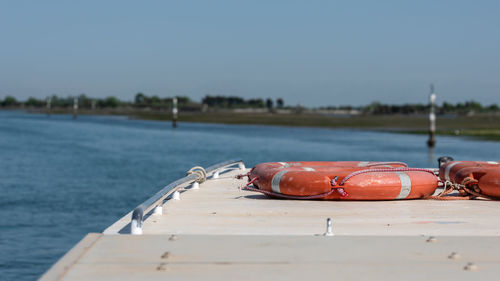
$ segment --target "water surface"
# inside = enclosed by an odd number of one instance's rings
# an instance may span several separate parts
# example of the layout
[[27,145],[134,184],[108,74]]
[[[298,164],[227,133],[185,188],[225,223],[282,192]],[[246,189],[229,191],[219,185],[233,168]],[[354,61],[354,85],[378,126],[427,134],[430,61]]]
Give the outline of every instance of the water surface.
[[439,137],[435,151],[430,155],[426,145],[426,136],[398,134],[342,129],[325,129],[180,123],[177,129],[172,129],[170,123],[150,121],[129,120],[125,117],[103,116],[81,116],[76,121],[67,115],[43,115],[0,111],[0,210],[2,217],[0,224],[0,262],[1,278],[7,280],[35,280],[76,243],[89,232],[100,232],[162,187],[172,181],[183,176],[188,169],[196,165],[208,166],[228,159],[241,158],[249,166],[268,161],[337,161],[354,160],[377,161],[404,161],[413,166],[422,167],[435,166],[435,157],[448,154],[458,159],[485,160],[500,160],[499,143],[452,137]]

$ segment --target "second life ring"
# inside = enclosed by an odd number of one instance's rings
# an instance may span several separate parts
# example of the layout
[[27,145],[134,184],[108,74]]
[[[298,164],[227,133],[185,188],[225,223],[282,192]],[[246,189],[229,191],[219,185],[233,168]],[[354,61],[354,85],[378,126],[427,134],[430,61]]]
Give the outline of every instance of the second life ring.
[[443,164],[440,168],[439,175],[442,180],[448,181],[454,184],[461,184],[473,189],[477,192],[492,197],[500,197],[500,163],[493,161],[482,162],[480,161],[450,161]]

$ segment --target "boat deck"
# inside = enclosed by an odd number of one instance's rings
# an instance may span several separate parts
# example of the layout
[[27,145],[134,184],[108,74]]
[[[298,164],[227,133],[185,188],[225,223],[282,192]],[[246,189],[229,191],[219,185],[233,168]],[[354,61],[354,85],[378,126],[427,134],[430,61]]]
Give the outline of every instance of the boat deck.
[[[327,217],[333,220],[333,231],[335,235],[407,235],[488,236],[500,235],[500,220],[496,219],[500,207],[498,202],[482,200],[464,200],[448,201],[426,200],[372,201],[351,201],[291,200],[273,199],[258,193],[238,189],[246,183],[245,179],[237,180],[235,176],[246,172],[236,169],[223,174],[217,179],[211,179],[200,185],[200,189],[192,190],[188,186],[180,192],[180,200],[167,200],[163,207],[163,215],[152,215],[144,221],[144,234],[205,234],[220,235],[227,234],[250,235],[316,235],[325,233]],[[118,231],[128,233],[131,213],[104,232],[109,235]]]
[[[457,201],[415,200],[365,202],[288,200],[273,199],[257,193],[239,190],[245,183],[244,179],[235,179],[236,175],[248,172],[248,170],[230,169],[215,179],[211,177],[196,190],[185,184],[180,190],[180,200],[165,199],[161,214],[150,213],[145,216],[142,235],[130,235],[131,212],[100,234],[90,234],[43,276],[42,280],[151,280],[168,278],[172,280],[254,280],[258,279],[293,280],[312,278],[321,280],[376,279],[394,280],[449,279],[464,280],[472,278],[493,280],[500,274],[500,222],[497,218],[500,207],[499,202],[483,200]],[[332,219],[334,236],[324,236],[327,217]]]

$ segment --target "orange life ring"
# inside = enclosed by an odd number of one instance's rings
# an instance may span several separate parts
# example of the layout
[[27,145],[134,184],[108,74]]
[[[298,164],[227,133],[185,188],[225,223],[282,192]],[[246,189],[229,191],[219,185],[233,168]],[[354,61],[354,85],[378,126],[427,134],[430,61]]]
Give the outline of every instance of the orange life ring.
[[450,161],[440,166],[439,176],[442,180],[449,181],[456,184],[462,184],[467,177],[477,181],[477,184],[482,194],[495,197],[500,197],[500,163],[492,161],[485,162],[477,161]]
[[263,192],[271,196],[302,199],[315,198],[338,200],[385,200],[422,198],[433,194],[438,184],[438,179],[431,171],[423,169],[407,168],[406,163],[394,162],[281,162],[263,163],[256,166],[249,172],[249,180],[255,186],[254,190]]

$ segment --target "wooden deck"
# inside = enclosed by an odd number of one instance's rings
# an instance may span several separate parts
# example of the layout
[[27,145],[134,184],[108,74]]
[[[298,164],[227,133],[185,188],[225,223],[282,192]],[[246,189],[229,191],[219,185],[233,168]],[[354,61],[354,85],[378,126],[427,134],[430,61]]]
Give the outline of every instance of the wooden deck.
[[[42,280],[177,280],[335,280],[449,280],[496,280],[500,273],[500,237],[499,202],[482,200],[466,201],[435,201],[429,200],[358,202],[280,200],[238,189],[246,181],[235,179],[236,175],[245,171],[235,169],[223,174],[217,179],[210,179],[194,191],[187,186],[181,191],[180,200],[165,200],[162,215],[147,214],[143,227],[144,235],[129,235],[130,213],[105,230],[103,234],[90,234],[46,273]],[[322,236],[326,229],[326,218],[332,218],[334,236]]]

